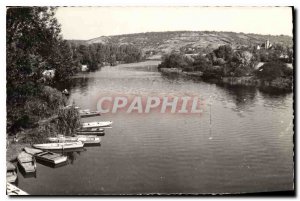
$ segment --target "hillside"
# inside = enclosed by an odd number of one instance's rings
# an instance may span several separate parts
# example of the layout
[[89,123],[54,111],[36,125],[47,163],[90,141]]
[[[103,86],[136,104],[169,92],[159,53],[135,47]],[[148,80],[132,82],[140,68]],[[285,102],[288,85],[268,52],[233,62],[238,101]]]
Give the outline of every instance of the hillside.
[[197,32],[191,31],[173,31],[171,32],[152,32],[131,34],[110,36],[103,36],[89,40],[85,41],[88,44],[98,43],[109,44],[116,44],[120,45],[125,44],[132,44],[144,51],[169,52],[173,50],[177,50],[181,48],[192,48],[196,49],[201,48],[205,48],[214,49],[220,45],[229,44],[234,47],[261,44],[268,40],[272,43],[280,43],[284,45],[291,46],[293,45],[292,37],[282,35],[278,36],[268,35],[251,34],[228,32],[202,31]]

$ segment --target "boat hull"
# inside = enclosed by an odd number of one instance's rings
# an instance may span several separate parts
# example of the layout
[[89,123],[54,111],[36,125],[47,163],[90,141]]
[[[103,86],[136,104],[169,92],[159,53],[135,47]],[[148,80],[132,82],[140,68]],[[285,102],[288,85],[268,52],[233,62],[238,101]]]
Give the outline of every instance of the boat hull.
[[36,163],[32,155],[28,154],[25,152],[20,152],[22,153],[18,155],[17,160],[20,166],[24,171],[27,175],[27,173],[32,173],[36,172]]
[[84,123],[82,124],[82,128],[96,128],[103,127],[107,127],[111,126],[113,122],[111,121],[106,121],[104,122],[96,122]]
[[85,145],[81,142],[77,142],[71,143],[72,142],[68,143],[52,143],[38,144],[34,144],[33,147],[38,149],[47,150],[61,150],[74,149],[78,149],[83,148],[83,145]]
[[[37,161],[39,161],[54,164],[52,165],[56,165],[67,162],[67,156],[58,156],[52,159],[47,158],[39,155],[34,156],[36,157]],[[58,153],[57,155],[59,155]]]
[[13,185],[12,184],[7,182],[6,185],[6,191],[7,195],[11,196],[12,195],[27,195],[29,194],[24,191]]

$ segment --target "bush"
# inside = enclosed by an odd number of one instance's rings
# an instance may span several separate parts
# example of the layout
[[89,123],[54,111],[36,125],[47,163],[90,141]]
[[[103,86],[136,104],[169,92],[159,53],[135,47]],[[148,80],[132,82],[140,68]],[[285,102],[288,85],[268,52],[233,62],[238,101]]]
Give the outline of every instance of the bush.
[[164,54],[162,63],[157,67],[160,68],[179,68],[183,69],[187,67],[192,64],[192,61],[185,56],[184,54],[175,52],[172,52],[172,53],[168,55],[165,55]]
[[60,109],[58,113],[57,124],[58,132],[62,134],[70,136],[71,135],[73,135],[80,125],[80,118],[78,110],[77,109],[76,110],[74,105],[72,105],[72,107],[65,109]]
[[293,74],[293,70],[287,67],[285,63],[278,61],[275,61],[266,63],[265,64],[255,71],[255,74],[259,79],[269,81],[275,80],[277,78],[283,77],[292,78]]
[[207,70],[207,69],[212,67],[212,62],[207,58],[201,55],[196,55],[198,56],[194,57],[193,68],[194,71],[201,71],[203,72]]

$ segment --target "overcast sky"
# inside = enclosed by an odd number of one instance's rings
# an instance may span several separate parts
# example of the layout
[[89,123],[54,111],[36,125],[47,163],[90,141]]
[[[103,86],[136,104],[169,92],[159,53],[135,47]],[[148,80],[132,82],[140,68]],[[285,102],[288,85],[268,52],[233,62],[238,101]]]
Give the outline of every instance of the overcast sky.
[[115,35],[131,33],[135,33],[157,31],[177,31],[181,30],[202,31],[226,31],[278,35],[282,34],[292,36],[292,9],[285,7],[60,7],[57,11],[56,16],[59,22],[62,26],[62,34],[65,39],[90,39],[101,36]]

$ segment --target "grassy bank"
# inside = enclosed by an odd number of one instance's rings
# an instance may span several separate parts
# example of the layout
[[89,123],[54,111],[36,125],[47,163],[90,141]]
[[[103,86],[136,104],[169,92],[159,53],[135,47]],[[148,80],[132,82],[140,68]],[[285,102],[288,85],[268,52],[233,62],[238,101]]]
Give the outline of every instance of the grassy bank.
[[17,117],[16,120],[8,119],[9,124],[7,130],[7,160],[11,160],[15,159],[18,153],[26,146],[36,143],[42,143],[47,141],[46,138],[50,136],[54,136],[58,134],[71,135],[76,131],[74,130],[80,126],[80,119],[78,111],[74,106],[65,109],[66,97],[61,92],[54,88],[47,86],[42,86],[40,92],[33,97],[29,97],[24,103],[24,107],[14,108],[8,107],[9,113],[8,117]]

